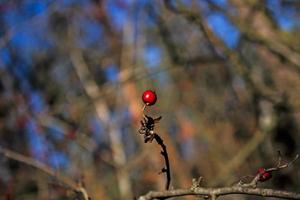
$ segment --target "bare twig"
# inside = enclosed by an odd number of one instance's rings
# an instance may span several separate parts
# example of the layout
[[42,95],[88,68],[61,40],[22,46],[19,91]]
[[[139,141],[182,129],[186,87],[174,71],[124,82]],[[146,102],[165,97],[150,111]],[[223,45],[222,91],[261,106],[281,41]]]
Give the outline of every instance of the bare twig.
[[90,198],[86,190],[82,185],[77,183],[71,179],[55,171],[51,168],[45,164],[39,161],[29,157],[23,155],[5,148],[0,147],[0,154],[2,154],[6,157],[13,160],[26,164],[35,168],[55,178],[60,182],[61,182],[74,191],[74,192],[82,194],[83,199],[86,200],[90,200]]
[[247,188],[239,186],[232,186],[234,187],[212,188],[204,188],[200,187],[193,190],[189,189],[181,189],[171,190],[159,192],[155,191],[151,191],[145,195],[138,198],[138,200],[164,199],[175,197],[193,195],[200,195],[213,197],[218,198],[216,197],[234,194],[242,194],[258,196],[267,197],[272,197],[290,199],[300,199],[300,195],[299,193],[284,191],[270,189],[260,188]]
[[282,163],[282,157],[280,152],[279,151],[279,155],[276,167],[271,167],[273,168],[266,169],[266,173],[267,172],[277,171],[288,167],[299,158],[299,154],[296,155],[293,160],[289,161],[290,162],[284,161],[286,162]]
[[161,137],[157,134],[155,132],[154,137],[154,138],[159,145],[160,145],[162,149],[161,154],[163,157],[165,161],[165,166],[166,167],[162,168],[161,173],[166,173],[166,182],[165,189],[168,190],[170,185],[171,179],[170,166],[167,150],[166,146],[163,141]]
[[198,179],[194,178],[192,180],[192,184],[191,188],[192,190],[196,188],[200,187],[202,180],[203,182],[203,177],[200,176]]
[[171,179],[170,171],[170,167],[168,155],[166,146],[163,141],[161,137],[157,134],[154,131],[155,124],[159,122],[162,117],[160,116],[156,118],[153,118],[144,114],[144,112],[146,107],[145,104],[142,110],[143,112],[143,119],[141,122],[141,126],[139,130],[139,133],[144,135],[144,141],[145,143],[150,142],[150,144],[153,140],[154,139],[157,143],[157,144],[161,146],[162,149],[161,154],[163,157],[165,161],[165,167],[163,167],[160,173],[166,173],[166,182],[165,189],[168,190],[170,185]]
[[[222,40],[219,39],[210,28],[200,12],[195,13],[191,10],[179,5],[175,7],[169,0],[164,0],[165,6],[171,11],[176,14],[180,15],[190,22],[196,25],[204,34],[211,46],[217,56],[223,58],[233,66],[232,70],[243,78],[252,97],[259,96],[259,98],[265,99],[267,97],[265,89],[261,87],[253,81],[249,75],[248,67],[245,62],[245,60],[242,56],[240,52],[235,51],[227,47]],[[231,171],[238,166],[255,150],[257,146],[261,144],[268,135],[268,131],[258,128],[257,132],[243,150],[232,159],[226,167],[222,167],[219,173],[216,178],[211,185],[216,185],[220,182],[227,179]],[[269,131],[273,127],[268,127]]]
[[[282,162],[282,157],[279,151],[278,155],[279,153],[277,164],[275,167],[271,167],[271,168],[264,169],[264,173],[272,173],[272,172],[281,170],[288,167],[299,158],[299,155],[297,154],[294,159],[288,162],[287,161],[283,163]],[[250,183],[243,183],[241,180],[238,184],[238,186],[247,187],[251,187],[256,188],[256,187],[258,183],[261,179],[263,175],[262,173],[257,173],[254,177]]]

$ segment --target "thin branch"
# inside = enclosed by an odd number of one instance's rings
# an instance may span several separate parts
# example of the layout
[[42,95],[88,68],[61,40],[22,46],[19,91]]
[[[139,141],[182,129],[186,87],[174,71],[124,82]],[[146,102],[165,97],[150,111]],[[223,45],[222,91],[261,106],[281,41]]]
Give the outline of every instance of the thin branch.
[[201,188],[201,187],[193,189],[194,190],[188,189],[181,189],[171,190],[159,192],[155,191],[151,191],[145,195],[138,198],[138,200],[164,199],[175,197],[192,195],[196,196],[197,195],[208,196],[212,197],[213,196],[217,197],[222,196],[236,194],[242,194],[258,196],[267,197],[272,197],[290,199],[300,199],[300,195],[299,193],[284,191],[270,189],[260,188],[247,188],[239,186],[232,186],[234,187],[212,188]]
[[[287,161],[283,162],[282,161],[282,157],[280,152],[278,152],[278,158],[277,165],[274,167],[268,168],[264,170],[264,173],[270,173],[270,174],[275,171],[278,171],[284,169],[288,167],[299,158],[299,157],[298,153],[294,158],[294,159],[288,162]],[[248,187],[256,188],[258,183],[261,179],[263,175],[263,173],[257,173],[254,177],[250,183],[243,183],[243,182],[241,179],[237,186]]]
[[165,166],[161,171],[161,173],[166,173],[166,182],[165,189],[168,190],[170,186],[171,178],[170,166],[167,150],[166,145],[164,143],[162,139],[159,135],[155,133],[154,136],[155,141],[160,145],[162,149],[161,154],[163,157],[165,161]]
[[159,122],[162,117],[160,116],[156,118],[153,118],[144,114],[145,108],[148,106],[144,105],[142,110],[143,112],[143,119],[141,122],[141,128],[139,129],[139,133],[144,135],[144,141],[145,143],[150,142],[150,144],[153,140],[154,139],[157,143],[157,144],[161,146],[162,152],[161,150],[161,154],[163,157],[165,162],[165,166],[162,169],[160,173],[166,173],[166,182],[165,189],[168,190],[170,185],[171,179],[170,166],[167,149],[165,144],[164,144],[163,140],[158,134],[154,133],[154,130],[155,124]]
[[67,186],[75,192],[78,193],[82,194],[84,200],[90,200],[90,197],[89,197],[87,192],[84,187],[67,177],[60,174],[45,164],[39,161],[29,157],[23,155],[5,148],[0,147],[0,154],[8,158],[25,164],[33,167],[55,178]]

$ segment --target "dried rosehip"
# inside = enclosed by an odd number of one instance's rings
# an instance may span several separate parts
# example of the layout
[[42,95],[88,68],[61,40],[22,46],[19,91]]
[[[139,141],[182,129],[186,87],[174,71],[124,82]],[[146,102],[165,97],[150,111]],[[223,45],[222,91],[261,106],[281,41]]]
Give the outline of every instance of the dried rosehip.
[[157,96],[155,92],[151,90],[147,90],[143,92],[142,98],[143,102],[148,106],[154,105],[155,104],[157,100]]
[[267,172],[266,169],[261,167],[261,168],[258,169],[257,174],[260,174],[260,176],[258,180],[262,182],[266,181],[272,178],[272,174],[271,172]]

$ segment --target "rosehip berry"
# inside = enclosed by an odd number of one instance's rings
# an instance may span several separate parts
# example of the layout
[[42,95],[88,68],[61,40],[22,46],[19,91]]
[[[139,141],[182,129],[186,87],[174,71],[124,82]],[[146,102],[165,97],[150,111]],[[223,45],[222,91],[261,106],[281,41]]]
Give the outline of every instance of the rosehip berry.
[[154,105],[155,104],[157,100],[157,96],[155,92],[151,90],[147,90],[143,92],[142,98],[143,102],[148,106]]
[[272,174],[271,172],[267,172],[266,169],[261,167],[261,168],[258,169],[257,174],[260,174],[259,181],[263,182],[268,180],[272,178]]

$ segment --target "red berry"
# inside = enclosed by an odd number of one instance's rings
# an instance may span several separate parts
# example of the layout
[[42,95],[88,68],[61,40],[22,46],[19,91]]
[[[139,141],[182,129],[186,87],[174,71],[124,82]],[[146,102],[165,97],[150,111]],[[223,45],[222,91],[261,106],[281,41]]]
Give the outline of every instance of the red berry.
[[262,174],[266,172],[265,168],[261,167],[260,167],[257,172],[257,174]]
[[147,90],[143,92],[142,98],[143,102],[148,106],[154,105],[155,104],[157,100],[157,96],[155,92],[151,90]]
[[269,180],[271,177],[272,179],[272,174],[271,172],[267,172],[266,169],[261,167],[261,168],[258,169],[257,174],[260,174],[259,181],[263,182]]

